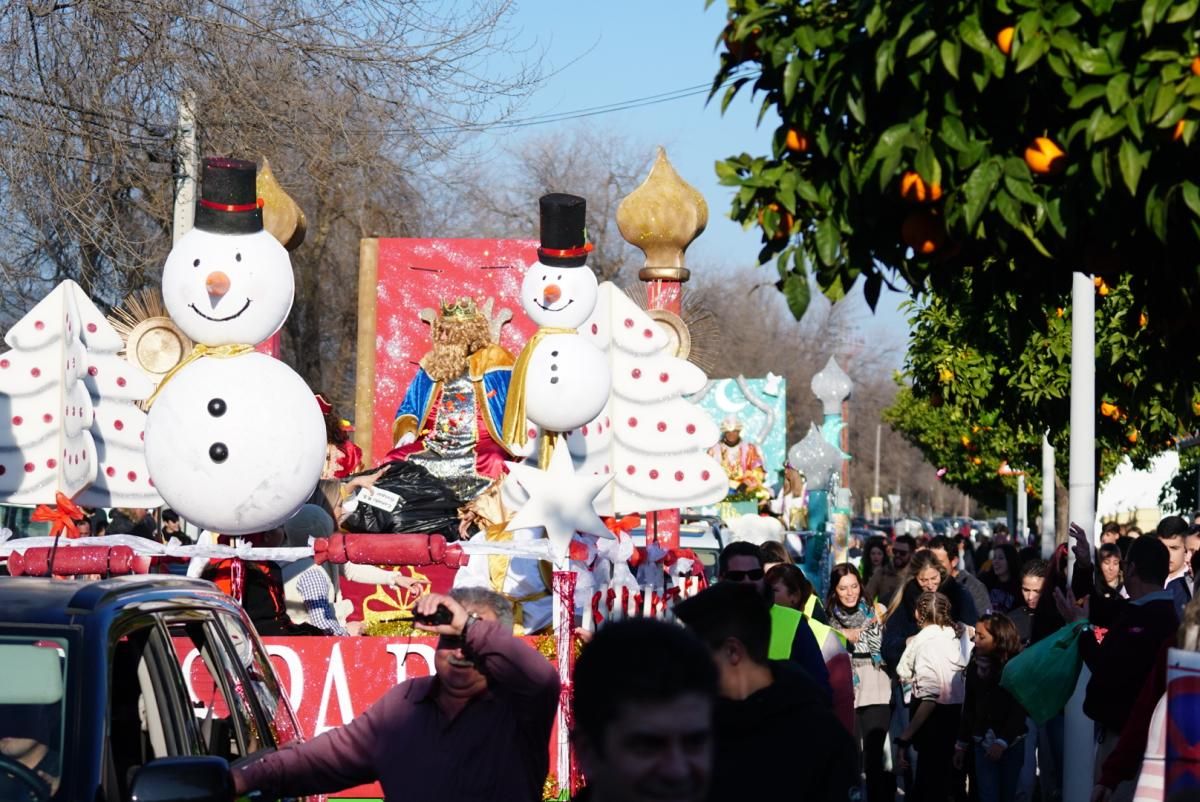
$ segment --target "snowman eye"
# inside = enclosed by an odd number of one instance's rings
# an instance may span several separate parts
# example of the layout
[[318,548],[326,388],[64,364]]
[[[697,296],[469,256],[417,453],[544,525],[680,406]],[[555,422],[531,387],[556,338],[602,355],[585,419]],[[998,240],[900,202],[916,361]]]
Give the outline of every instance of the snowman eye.
[[210,415],[214,417],[219,417],[226,413],[227,406],[223,399],[217,398],[213,398],[208,402],[207,409]]
[[239,262],[243,259],[239,251],[235,256],[235,261]]
[[223,463],[228,457],[228,447],[223,443],[219,442],[215,442],[210,446],[209,455],[211,460],[216,463]]
[[193,267],[198,267],[200,264],[200,260],[201,259],[197,258],[193,261]]

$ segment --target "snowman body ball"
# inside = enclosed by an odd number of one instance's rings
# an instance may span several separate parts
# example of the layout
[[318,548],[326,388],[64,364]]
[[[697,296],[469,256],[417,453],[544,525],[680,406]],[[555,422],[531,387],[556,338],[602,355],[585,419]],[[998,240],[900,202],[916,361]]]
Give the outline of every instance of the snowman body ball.
[[595,276],[585,263],[592,246],[586,242],[584,198],[555,192],[540,198],[541,246],[538,250],[539,261],[527,269],[521,286],[521,304],[527,316],[540,327],[518,357],[505,416],[505,438],[516,453],[523,453],[532,424],[546,432],[565,433],[592,421],[608,401],[611,379],[606,355],[576,332],[591,314],[597,300],[598,286]]
[[194,229],[176,243],[163,267],[163,299],[171,318],[206,354],[184,363],[160,388],[147,417],[144,451],[152,480],[166,504],[191,523],[220,534],[241,535],[272,529],[290,518],[310,497],[323,470],[326,448],[325,423],[316,399],[303,380],[283,362],[249,348],[267,339],[283,325],[294,298],[294,281],[288,252],[262,226],[261,210],[257,204],[254,162],[206,158]]

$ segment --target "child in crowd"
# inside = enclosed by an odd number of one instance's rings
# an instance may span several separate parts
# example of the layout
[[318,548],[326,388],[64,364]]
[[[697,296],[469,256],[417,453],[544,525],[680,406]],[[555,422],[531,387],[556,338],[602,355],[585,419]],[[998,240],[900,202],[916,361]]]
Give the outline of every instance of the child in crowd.
[[1020,651],[1017,631],[1012,621],[1003,614],[989,614],[980,619],[976,627],[974,652],[965,674],[965,698],[954,760],[956,768],[964,766],[967,750],[974,750],[974,786],[980,802],[1011,802],[1015,799],[1025,757],[1023,739],[1027,733],[1026,712],[1000,683],[1005,664]]
[[[909,642],[897,666],[897,675],[905,687],[911,713],[910,723],[895,743],[902,752],[910,744],[918,753],[919,758],[913,788],[906,798],[913,802],[944,802],[949,794],[950,767],[965,693],[964,672],[970,658],[971,646],[966,629],[952,620],[950,600],[943,594],[925,592],[916,601],[916,617],[920,630]],[[907,762],[902,756],[901,769]]]

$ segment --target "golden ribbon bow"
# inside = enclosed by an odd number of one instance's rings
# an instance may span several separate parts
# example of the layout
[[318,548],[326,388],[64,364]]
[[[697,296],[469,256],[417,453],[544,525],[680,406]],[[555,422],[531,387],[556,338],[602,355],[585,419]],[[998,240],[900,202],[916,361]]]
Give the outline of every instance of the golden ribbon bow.
[[186,366],[203,357],[228,358],[239,356],[254,350],[254,346],[246,344],[229,344],[214,346],[202,344],[196,344],[190,353],[163,376],[154,392],[145,402],[146,410],[150,408],[170,380],[181,370]]
[[55,505],[38,505],[30,517],[33,522],[50,522],[50,537],[57,537],[65,530],[68,538],[74,539],[80,536],[75,521],[84,519],[85,514],[79,507],[62,493],[57,492]]
[[526,377],[533,352],[545,337],[556,334],[578,334],[575,328],[549,327],[541,327],[533,335],[520,353],[512,370],[501,435],[504,442],[524,446],[529,439],[526,428]]

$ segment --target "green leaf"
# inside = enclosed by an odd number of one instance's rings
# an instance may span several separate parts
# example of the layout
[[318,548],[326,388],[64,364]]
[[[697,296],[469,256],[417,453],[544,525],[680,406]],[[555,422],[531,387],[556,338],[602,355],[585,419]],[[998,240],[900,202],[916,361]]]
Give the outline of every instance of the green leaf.
[[937,31],[929,30],[914,37],[909,43],[906,53],[906,57],[911,58],[918,56],[922,53],[934,42],[937,37]]
[[1129,75],[1126,73],[1119,73],[1111,78],[1106,86],[1105,91],[1110,111],[1115,115],[1129,99]]
[[940,138],[945,145],[960,152],[967,152],[969,144],[965,128],[959,116],[946,116],[941,119]]
[[1011,226],[1018,229],[1023,223],[1021,216],[1021,211],[1019,202],[1004,190],[1000,190],[996,192],[994,202],[997,210],[1005,221]]
[[817,47],[814,29],[808,26],[801,26],[795,30],[795,38],[797,43],[801,49],[806,55],[811,56],[815,53]]
[[940,185],[942,172],[940,164],[932,148],[928,142],[924,142],[918,150],[914,163],[915,168],[919,175],[928,183]]
[[1093,144],[1103,141],[1121,132],[1126,127],[1126,123],[1123,117],[1115,117],[1102,114],[1099,124],[1097,125],[1094,133]]
[[1148,117],[1149,122],[1156,122],[1166,114],[1174,104],[1176,99],[1177,94],[1174,86],[1167,84],[1161,84],[1154,98],[1152,109]]
[[727,186],[736,186],[741,182],[736,167],[728,161],[719,161],[715,163],[715,170],[720,183]]
[[1145,0],[1142,7],[1141,14],[1141,20],[1147,36],[1152,32],[1155,22],[1157,0]]
[[943,40],[939,49],[942,63],[947,73],[957,81],[959,77],[958,67],[961,55],[961,47],[960,40],[956,38]]
[[1122,176],[1130,194],[1136,196],[1137,192],[1137,187],[1143,167],[1142,155],[1138,150],[1136,146],[1129,138],[1122,140],[1118,156]]
[[1038,35],[1022,44],[1017,61],[1016,72],[1020,73],[1032,67],[1049,49],[1049,43],[1044,36]]
[[869,37],[874,37],[875,33],[879,31],[882,26],[886,21],[886,14],[881,4],[877,2],[868,14],[864,24]]
[[1185,22],[1192,19],[1200,8],[1200,0],[1190,0],[1172,7],[1166,19],[1168,23],[1173,23]]
[[837,259],[840,240],[836,224],[831,217],[823,217],[817,226],[815,238],[818,252],[818,256],[823,264],[830,266],[834,265]]
[[1031,206],[1040,207],[1042,204],[1042,200],[1038,194],[1034,191],[1032,184],[1029,180],[1023,180],[1016,178],[1011,175],[1006,175],[1004,179],[1004,186],[1015,198]]
[[965,197],[964,210],[967,231],[973,236],[978,222],[992,195],[1003,172],[1002,164],[994,157],[976,166],[962,187]]
[[959,27],[959,33],[964,43],[978,52],[985,55],[992,49],[993,45],[984,32],[977,15],[973,14],[962,21]]
[[876,54],[875,75],[875,84],[877,89],[881,89],[888,76],[892,74],[894,67],[894,61],[895,41],[891,41],[886,43],[879,48]]
[[1091,75],[1108,75],[1114,71],[1108,52],[1102,48],[1084,48],[1075,57],[1076,63],[1080,70]]
[[1106,91],[1104,86],[1099,84],[1090,84],[1077,91],[1069,102],[1068,107],[1071,109],[1078,109],[1082,108],[1093,101],[1104,96]]
[[802,63],[799,57],[793,56],[789,61],[784,71],[783,90],[784,104],[791,104],[801,73],[802,67]]
[[1182,190],[1181,194],[1186,204],[1193,214],[1200,218],[1200,189],[1197,185],[1190,181],[1184,181],[1181,186]]
[[1036,249],[1046,258],[1054,258],[1049,251],[1040,241],[1027,223],[1021,223],[1018,227]]
[[806,273],[791,272],[782,282],[782,290],[790,311],[796,320],[802,319],[810,302],[811,293]]
[[1065,28],[1069,28],[1075,26],[1078,22],[1082,20],[1082,14],[1072,5],[1068,3],[1064,3],[1059,5],[1054,17],[1053,22],[1056,27]]

